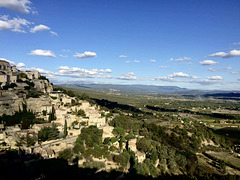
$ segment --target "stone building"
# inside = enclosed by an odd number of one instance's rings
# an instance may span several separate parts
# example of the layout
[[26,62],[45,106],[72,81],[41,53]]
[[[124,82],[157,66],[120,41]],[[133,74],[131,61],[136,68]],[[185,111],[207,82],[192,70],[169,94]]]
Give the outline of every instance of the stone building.
[[26,74],[27,79],[31,80],[38,79],[39,79],[40,75],[41,74],[37,71],[28,71],[22,72],[15,67],[17,66],[11,66],[10,63],[5,60],[1,60],[0,58],[0,83],[3,83],[5,85],[7,84],[16,83],[19,78],[20,78],[20,74],[22,73]]
[[16,66],[11,66],[10,63],[4,60],[0,60],[0,83],[4,84],[4,85],[12,83],[15,83],[16,82],[18,78],[19,72],[16,68]]

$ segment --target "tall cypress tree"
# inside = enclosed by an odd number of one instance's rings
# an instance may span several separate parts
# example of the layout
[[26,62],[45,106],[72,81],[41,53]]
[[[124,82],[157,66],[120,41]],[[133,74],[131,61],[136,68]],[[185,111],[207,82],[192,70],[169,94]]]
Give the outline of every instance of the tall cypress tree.
[[67,129],[67,121],[65,119],[64,130],[64,137],[65,139],[68,134]]

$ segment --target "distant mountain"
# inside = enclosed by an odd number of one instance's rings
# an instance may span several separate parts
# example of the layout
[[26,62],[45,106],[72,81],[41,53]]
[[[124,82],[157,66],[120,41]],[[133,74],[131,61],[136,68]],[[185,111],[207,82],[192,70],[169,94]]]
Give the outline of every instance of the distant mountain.
[[59,86],[77,89],[87,90],[101,92],[117,94],[147,94],[151,95],[156,94],[177,94],[181,95],[185,94],[194,95],[202,95],[206,93],[206,91],[194,90],[187,89],[185,88],[181,88],[177,86],[164,86],[144,85],[126,85],[108,84],[61,84]]

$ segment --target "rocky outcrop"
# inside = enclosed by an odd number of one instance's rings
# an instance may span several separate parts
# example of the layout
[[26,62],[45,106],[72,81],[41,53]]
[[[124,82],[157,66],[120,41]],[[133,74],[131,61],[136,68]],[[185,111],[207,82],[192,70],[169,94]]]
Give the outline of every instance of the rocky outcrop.
[[18,96],[13,92],[5,92],[1,91],[0,102],[0,116],[2,116],[4,114],[9,115],[13,115],[17,110],[18,112],[20,108],[22,111],[22,106],[24,102],[23,98],[19,98],[19,96]]
[[46,112],[51,112],[52,108],[51,102],[51,98],[49,96],[45,95],[44,95],[37,98],[31,98],[24,100],[26,101],[27,109],[28,110],[32,111],[33,112],[42,112],[44,110],[48,111]]
[[34,79],[33,82],[35,84],[34,88],[38,91],[40,91],[44,93],[49,93],[53,91],[53,87],[51,83],[50,84],[48,80],[46,80]]

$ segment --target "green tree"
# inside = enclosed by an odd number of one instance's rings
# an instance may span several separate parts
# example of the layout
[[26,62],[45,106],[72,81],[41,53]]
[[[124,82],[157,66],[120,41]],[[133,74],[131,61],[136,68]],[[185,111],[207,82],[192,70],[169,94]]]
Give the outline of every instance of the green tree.
[[69,160],[73,155],[73,151],[69,148],[65,149],[64,150],[59,152],[59,154],[58,158],[66,160]]
[[85,110],[80,110],[82,109],[78,110],[77,115],[80,116],[85,117],[86,115],[84,111]]
[[64,137],[65,139],[68,134],[67,127],[67,121],[65,119],[64,130]]
[[38,134],[38,139],[41,143],[41,141],[53,140],[58,138],[59,136],[59,131],[54,123],[53,122],[52,127],[45,127],[40,130]]
[[226,173],[226,163],[225,162],[221,160],[219,163],[219,166],[222,172],[225,173]]
[[149,151],[151,147],[151,143],[150,140],[149,140],[145,138],[141,138],[141,139],[137,141],[137,149],[143,152],[145,152],[145,153]]
[[32,136],[28,133],[25,139],[27,147],[32,146],[35,144],[37,139],[34,134]]
[[83,128],[81,131],[81,135],[80,133],[79,138],[85,142],[86,146],[91,147],[93,147],[95,143],[96,144],[98,145],[102,143],[102,138],[103,130],[98,129],[96,126],[90,126],[86,128]]
[[112,132],[113,134],[120,137],[120,136],[124,136],[125,134],[125,130],[123,128],[119,127],[115,127]]

